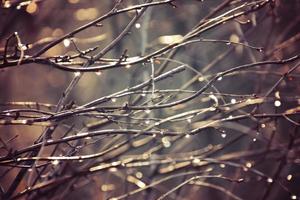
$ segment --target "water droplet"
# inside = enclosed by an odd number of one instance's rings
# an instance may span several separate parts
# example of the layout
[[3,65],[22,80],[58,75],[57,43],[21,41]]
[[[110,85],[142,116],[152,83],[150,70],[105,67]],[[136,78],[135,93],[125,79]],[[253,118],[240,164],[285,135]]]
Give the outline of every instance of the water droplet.
[[226,166],[226,165],[222,163],[218,166],[220,166],[220,168],[225,168]]
[[140,29],[141,28],[141,24],[140,23],[136,23],[135,26],[135,28]]
[[227,134],[226,136],[226,133],[222,133],[221,136],[222,138],[226,138]]
[[289,181],[292,179],[292,175],[290,174],[285,178]]
[[69,39],[65,39],[64,38],[63,43],[65,47],[69,47],[71,43],[71,40]]
[[218,77],[217,81],[220,81],[224,78],[221,76],[219,77]]
[[186,134],[185,137],[186,138],[190,138],[190,134]]
[[273,181],[273,179],[272,178],[268,178],[267,181],[268,183],[272,183]]
[[124,67],[127,69],[131,68],[131,65],[128,64]]
[[188,120],[187,118],[187,122],[190,123],[193,121],[189,118]]
[[135,176],[140,179],[144,176],[143,175],[142,172],[136,172]]
[[212,111],[216,111],[216,108],[214,107],[210,107],[209,110]]
[[251,162],[247,162],[246,165],[247,168],[251,168],[252,167],[252,163]]
[[120,163],[117,161],[115,161],[111,163],[112,166],[116,166]]
[[256,142],[258,140],[255,138],[253,138],[253,142]]
[[261,128],[265,128],[266,126],[266,124],[262,123],[261,126]]
[[193,164],[198,164],[202,161],[198,158],[194,158],[196,159],[193,159]]
[[208,97],[214,101],[214,106],[218,106],[219,102],[218,104],[218,99],[215,95],[211,94],[212,95],[208,95],[210,96]]
[[114,104],[117,100],[116,98],[112,98],[111,100]]
[[198,78],[198,80],[199,82],[203,82],[204,80],[204,76],[203,78],[202,76]]
[[77,77],[81,75],[81,73],[79,72],[74,72],[74,76]]
[[59,160],[54,160],[50,162],[54,165],[58,165],[59,164]]
[[20,50],[24,51],[27,50],[27,46],[23,44],[20,44],[19,46]]
[[151,111],[150,109],[146,109],[145,112],[146,113],[148,114],[152,112]]
[[102,72],[100,71],[98,71],[94,73],[98,76],[102,75]]
[[291,199],[295,200],[296,198],[297,200],[297,196],[295,195],[291,195]]
[[234,104],[237,102],[236,99],[231,99],[231,103]]
[[276,107],[280,107],[281,105],[281,101],[277,100],[274,101],[274,106]]
[[263,48],[259,48],[257,49],[259,52],[263,52]]
[[169,141],[168,137],[163,137],[162,140],[163,145],[165,148],[169,148],[171,145],[170,141]]
[[278,91],[276,91],[275,94],[274,94],[277,99],[280,99],[280,92]]

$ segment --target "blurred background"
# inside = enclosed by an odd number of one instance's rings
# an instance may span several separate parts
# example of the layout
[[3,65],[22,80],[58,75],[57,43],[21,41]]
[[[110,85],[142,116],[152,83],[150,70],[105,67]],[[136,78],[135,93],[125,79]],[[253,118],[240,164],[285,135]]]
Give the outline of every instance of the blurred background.
[[[283,117],[259,118],[248,118],[210,127],[198,134],[181,137],[147,136],[133,137],[129,135],[104,135],[61,144],[54,153],[55,156],[88,155],[104,151],[115,145],[128,140],[127,144],[95,159],[54,162],[41,161],[46,167],[43,171],[36,167],[33,171],[29,169],[19,183],[14,195],[33,185],[33,180],[37,177],[35,185],[99,165],[138,158],[138,162],[116,167],[112,165],[101,172],[75,178],[64,183],[58,183],[20,197],[26,199],[106,199],[122,195],[168,177],[175,176],[139,193],[121,197],[127,199],[156,199],[192,177],[190,173],[200,171],[217,176],[231,177],[232,181],[221,178],[206,178],[191,180],[168,195],[165,199],[298,199],[300,178],[299,129],[299,116],[295,114],[287,119]],[[66,104],[76,107],[152,79],[154,66],[155,74],[166,72],[183,64],[187,66],[186,70],[156,83],[155,91],[171,90],[168,92],[153,92],[153,85],[144,88],[145,94],[135,94],[112,98],[102,105],[113,106],[131,105],[138,97],[137,105],[150,105],[174,101],[187,97],[204,86],[213,75],[240,65],[267,60],[277,60],[289,58],[299,54],[300,46],[300,2],[296,0],[287,1],[275,0],[258,10],[234,19],[203,32],[196,39],[201,38],[206,41],[192,43],[178,48],[170,63],[163,70],[161,68],[169,54],[164,54],[150,61],[130,66],[94,72],[80,73],[81,78],[72,90]],[[279,65],[267,65],[236,72],[220,78],[202,95],[181,105],[148,111],[132,111],[125,117],[111,117],[107,118],[91,113],[75,116],[62,120],[60,125],[55,128],[51,139],[59,139],[67,135],[75,135],[83,130],[90,131],[113,129],[133,129],[142,130],[150,126],[150,130],[187,132],[205,125],[215,119],[226,119],[244,114],[283,113],[299,106],[299,68],[286,77],[268,94],[268,92],[285,73],[300,61]],[[7,38],[15,32],[19,35],[22,44],[26,45],[25,55],[33,55],[47,44],[107,13],[115,6],[116,1],[104,0],[67,0],[63,1],[45,0],[27,1],[15,0],[2,0],[0,11],[0,42],[1,66],[5,64],[3,60],[5,45],[8,45],[8,53],[12,55],[18,42],[14,37],[7,44]],[[211,1],[179,0],[169,4],[149,7],[129,31],[104,57],[108,59],[119,59],[126,49],[128,57],[141,57],[179,40],[196,26],[250,1],[233,1],[217,0]],[[64,91],[77,74],[42,64],[33,63],[6,68],[1,67],[0,75],[0,111],[23,108],[35,108],[53,112]],[[83,51],[96,47],[89,57],[109,45],[111,41],[118,37],[138,11],[131,11],[107,18],[99,25],[91,27],[62,42],[45,52],[41,57],[46,58],[77,54],[79,49]],[[13,151],[23,149],[33,144],[48,126],[38,125],[2,125],[0,127],[1,146],[1,157],[5,157],[9,150]],[[0,169],[1,174],[0,183],[5,194],[22,168],[1,164]],[[258,106],[241,104],[249,99],[257,97],[266,97],[266,101]],[[117,7],[121,9],[144,3],[144,1],[124,0]],[[45,148],[41,156],[51,156],[55,145]],[[172,119],[168,119],[186,112],[192,113]],[[83,62],[85,58],[77,58],[73,61]],[[1,120],[9,118],[1,113]],[[117,110],[112,112],[117,115],[122,112]],[[47,104],[41,107],[34,103]],[[33,102],[29,106],[23,102]]]

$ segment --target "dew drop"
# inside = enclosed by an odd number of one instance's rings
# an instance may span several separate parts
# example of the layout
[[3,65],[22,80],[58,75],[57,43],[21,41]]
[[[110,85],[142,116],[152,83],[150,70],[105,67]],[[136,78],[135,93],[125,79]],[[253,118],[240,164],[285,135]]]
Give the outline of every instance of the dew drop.
[[222,163],[223,164],[218,165],[221,167],[219,168],[225,168],[226,166],[226,165]]
[[143,175],[142,172],[136,172],[135,176],[140,179],[144,176]]
[[124,67],[127,69],[131,68],[131,65],[128,64]]
[[202,76],[198,78],[199,83],[200,82],[203,82],[204,80],[204,78]]
[[280,92],[278,91],[276,91],[275,94],[274,94],[277,99],[280,99]]
[[98,71],[94,73],[98,76],[102,75],[102,72],[100,71]]
[[236,99],[231,99],[231,103],[234,104],[237,102]]
[[77,77],[81,75],[81,73],[79,72],[74,72],[74,76]]
[[273,181],[273,179],[272,178],[268,178],[267,181],[268,183],[272,183]]
[[259,48],[257,49],[259,52],[263,52],[263,48]]
[[135,26],[136,29],[140,29],[141,28],[141,24],[140,23],[136,23]]
[[71,40],[69,39],[65,39],[64,38],[63,43],[65,47],[69,47],[71,43]]
[[193,159],[193,164],[198,164],[202,161],[198,158],[194,158],[196,159]]
[[214,107],[210,107],[209,110],[212,111],[216,111],[216,108]]
[[297,196],[295,195],[291,195],[291,199],[295,200],[296,198],[297,200]]
[[247,162],[246,165],[247,168],[251,168],[252,167],[252,163],[251,162]]
[[163,145],[165,148],[169,148],[171,145],[170,141],[169,141],[168,137],[163,137],[162,140]]
[[19,48],[21,48],[19,49],[23,51],[27,50],[27,49],[26,45],[22,44],[20,44]]
[[51,163],[55,166],[59,164],[59,160],[55,160],[51,161]]
[[277,100],[274,101],[274,106],[276,107],[280,107],[281,105],[281,101]]

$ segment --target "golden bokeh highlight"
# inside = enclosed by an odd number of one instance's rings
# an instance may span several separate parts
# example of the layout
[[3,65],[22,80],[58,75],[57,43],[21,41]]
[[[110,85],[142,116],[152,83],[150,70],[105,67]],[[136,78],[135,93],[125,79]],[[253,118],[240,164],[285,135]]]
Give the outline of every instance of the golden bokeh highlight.
[[79,21],[91,20],[95,19],[98,15],[99,13],[97,9],[95,8],[88,8],[84,9],[81,9],[77,10],[74,14],[75,19]]
[[38,7],[36,3],[37,2],[32,1],[31,4],[30,2],[26,8],[26,12],[30,14],[33,14],[37,12],[38,11]]
[[79,3],[79,0],[69,0],[67,1],[71,4],[75,4]]

